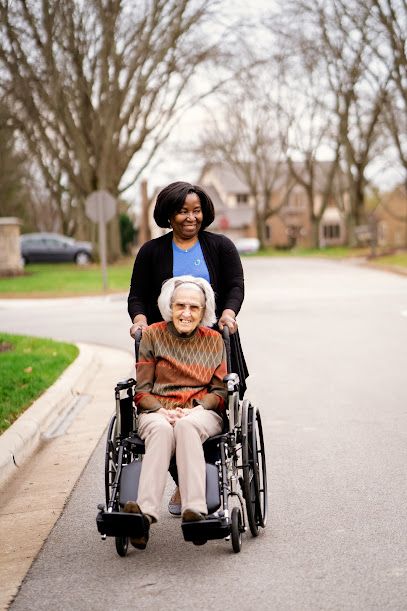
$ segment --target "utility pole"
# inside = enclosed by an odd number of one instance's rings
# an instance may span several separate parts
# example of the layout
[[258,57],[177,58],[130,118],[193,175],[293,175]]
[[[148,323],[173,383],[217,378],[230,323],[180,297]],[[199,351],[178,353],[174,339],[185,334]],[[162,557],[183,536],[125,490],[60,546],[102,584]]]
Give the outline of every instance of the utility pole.
[[139,233],[139,242],[138,246],[140,247],[146,242],[151,239],[151,233],[149,225],[149,210],[150,202],[148,198],[147,187],[147,181],[144,179],[141,183],[141,219]]

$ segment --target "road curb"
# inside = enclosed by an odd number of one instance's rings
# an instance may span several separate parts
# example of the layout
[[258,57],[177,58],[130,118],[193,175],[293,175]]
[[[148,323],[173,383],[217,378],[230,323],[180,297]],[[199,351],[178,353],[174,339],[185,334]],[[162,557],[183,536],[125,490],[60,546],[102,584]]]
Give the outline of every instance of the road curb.
[[46,432],[72,403],[82,395],[90,380],[96,373],[99,361],[96,349],[88,344],[78,343],[79,355],[75,360],[63,373],[54,384],[21,415],[0,437],[0,488],[4,486],[24,463],[34,454],[41,442],[43,436]]

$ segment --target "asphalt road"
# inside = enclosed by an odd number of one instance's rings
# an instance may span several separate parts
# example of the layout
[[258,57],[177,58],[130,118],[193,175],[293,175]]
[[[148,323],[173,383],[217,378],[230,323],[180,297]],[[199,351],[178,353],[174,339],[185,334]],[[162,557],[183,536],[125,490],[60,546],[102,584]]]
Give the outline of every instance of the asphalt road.
[[[113,540],[101,541],[95,527],[96,504],[103,500],[103,443],[102,439],[60,518],[29,573],[12,607],[12,611],[38,609],[68,610],[131,609],[171,610],[210,609],[232,610],[407,609],[407,506],[406,465],[407,425],[406,376],[407,354],[407,278],[342,263],[318,259],[245,259],[247,297],[238,321],[250,371],[248,397],[260,407],[264,426],[269,476],[269,524],[257,539],[245,533],[241,554],[233,554],[230,542],[216,541],[199,548],[183,542],[179,520],[166,513],[164,498],[162,519],[153,529],[146,551],[133,550],[123,559],[116,554]],[[0,304],[0,330],[100,343],[132,349],[127,338],[128,323],[124,297],[64,300],[53,303]]]

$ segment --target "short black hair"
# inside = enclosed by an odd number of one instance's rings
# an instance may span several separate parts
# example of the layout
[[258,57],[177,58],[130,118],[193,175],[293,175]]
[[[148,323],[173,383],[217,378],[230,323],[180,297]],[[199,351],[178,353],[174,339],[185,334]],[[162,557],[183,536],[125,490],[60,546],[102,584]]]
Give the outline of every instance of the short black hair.
[[200,200],[203,216],[203,221],[201,227],[202,230],[209,226],[215,218],[215,212],[212,200],[206,192],[201,187],[185,182],[179,181],[170,184],[159,192],[157,198],[154,213],[154,218],[158,226],[163,228],[167,228],[171,226],[169,220],[172,215],[180,210],[184,204],[188,193],[196,193]]

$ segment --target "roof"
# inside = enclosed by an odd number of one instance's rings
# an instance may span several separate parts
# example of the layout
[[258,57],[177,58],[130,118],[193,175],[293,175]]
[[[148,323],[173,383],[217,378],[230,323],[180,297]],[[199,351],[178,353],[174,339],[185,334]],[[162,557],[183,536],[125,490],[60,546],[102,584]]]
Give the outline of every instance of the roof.
[[[215,164],[207,164],[204,168],[201,175],[201,179],[204,177],[206,171],[210,171],[221,184],[226,192],[232,194],[249,194],[250,190],[244,177],[242,171],[227,163],[219,163]],[[329,172],[333,162],[331,161],[316,161],[314,167],[314,186],[317,192],[324,191],[325,178]],[[278,164],[270,164],[270,173],[274,171],[276,175],[274,183],[274,190],[277,191],[285,185],[290,177],[290,171],[287,162]],[[347,188],[347,182],[345,174],[339,168],[334,183],[334,187],[343,190]],[[295,172],[307,179],[306,162],[293,162],[293,167]],[[201,180],[202,186],[207,190],[210,187]]]
[[[209,170],[214,174],[217,179],[223,186],[225,190],[230,193],[236,193],[249,194],[249,189],[241,172],[229,164],[225,163],[221,163],[217,164],[208,164],[204,169],[201,176],[202,177],[207,169]],[[206,191],[208,187],[207,185],[203,185]]]
[[253,220],[253,209],[248,206],[241,206],[230,208],[224,205],[216,188],[212,185],[202,187],[209,196],[214,204],[215,212],[215,219],[211,225],[211,229],[235,229],[244,227],[250,225]]

